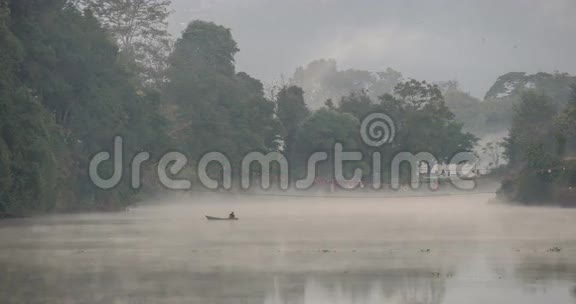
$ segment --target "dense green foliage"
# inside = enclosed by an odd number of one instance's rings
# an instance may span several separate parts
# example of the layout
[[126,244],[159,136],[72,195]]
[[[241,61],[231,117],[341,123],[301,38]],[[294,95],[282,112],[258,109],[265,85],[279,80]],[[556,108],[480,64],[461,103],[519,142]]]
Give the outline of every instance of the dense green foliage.
[[552,102],[545,96],[532,92],[524,94],[520,104],[516,108],[516,112],[510,132],[509,136],[506,140],[506,155],[508,158],[511,166],[516,166],[539,170],[546,169],[558,164],[559,160],[558,141],[558,135],[553,128],[553,121],[556,114],[556,109]]
[[422,81],[411,80],[398,84],[394,90],[395,95],[384,95],[381,99],[381,106],[383,110],[396,118],[401,132],[397,135],[399,150],[414,152],[426,151],[431,153],[442,161],[446,161],[456,153],[463,151],[471,151],[477,141],[476,137],[469,133],[462,132],[462,124],[456,121],[454,115],[445,104],[444,98],[438,86]]
[[229,157],[236,160],[249,151],[269,151],[276,150],[279,133],[279,124],[275,117],[275,103],[264,98],[263,84],[245,73],[235,71],[234,56],[238,49],[229,29],[208,22],[196,21],[190,24],[176,43],[174,50],[169,59],[169,67],[167,73],[168,82],[164,90],[167,102],[176,109],[171,118],[175,123],[176,129],[172,134],[178,140],[178,145],[191,155],[197,157],[209,151],[225,152]]
[[2,56],[1,69],[1,114],[0,159],[2,171],[0,213],[12,216],[56,210],[72,210],[82,208],[114,209],[126,204],[131,193],[125,183],[111,191],[102,191],[93,186],[87,176],[87,165],[92,154],[110,147],[114,135],[122,135],[131,140],[125,145],[128,152],[138,149],[153,149],[163,136],[161,117],[156,114],[159,103],[158,94],[137,88],[130,73],[118,63],[118,48],[89,11],[81,12],[62,1],[10,1],[2,0],[2,40],[0,46]]
[[38,209],[47,210],[53,208],[59,197],[54,189],[64,180],[58,178],[59,172],[58,165],[64,161],[66,157],[57,150],[59,145],[63,143],[62,130],[55,123],[48,111],[42,107],[37,97],[15,77],[18,66],[25,55],[19,40],[12,33],[10,27],[12,21],[8,4],[3,1],[0,5],[0,136],[0,216],[8,214],[19,214],[23,210],[33,207]]
[[575,150],[576,132],[576,94],[573,102],[569,104],[565,110],[559,110],[557,104],[548,97],[535,92],[525,92],[522,97],[520,104],[516,107],[512,127],[504,145],[506,149],[505,153],[509,161],[509,166],[511,174],[504,182],[500,192],[502,196],[513,201],[529,204],[542,204],[549,203],[573,205],[576,198],[576,169],[573,156]]
[[[454,116],[446,106],[442,94],[437,86],[423,81],[411,80],[397,84],[393,90],[393,94],[385,94],[379,97],[378,102],[374,101],[365,91],[351,94],[340,99],[336,106],[332,101],[327,102],[326,106],[315,111],[305,120],[301,123],[296,138],[294,156],[294,161],[301,166],[305,165],[306,157],[317,151],[331,152],[335,143],[342,143],[347,150],[360,150],[364,155],[364,161],[354,165],[365,169],[365,179],[370,179],[371,173],[369,164],[371,152],[380,152],[384,158],[384,168],[389,168],[393,157],[400,152],[410,152],[415,154],[421,152],[430,152],[441,162],[446,162],[456,153],[464,151],[471,151],[476,143],[476,139],[472,134],[462,132],[462,125],[454,120]],[[376,112],[386,113],[394,119],[397,131],[396,135],[392,144],[376,148],[370,147],[364,144],[361,139],[359,129],[360,122],[369,114]],[[332,177],[332,172],[327,169],[320,173],[327,177]],[[384,172],[384,178],[389,177],[389,172]],[[402,179],[409,179],[405,174]]]

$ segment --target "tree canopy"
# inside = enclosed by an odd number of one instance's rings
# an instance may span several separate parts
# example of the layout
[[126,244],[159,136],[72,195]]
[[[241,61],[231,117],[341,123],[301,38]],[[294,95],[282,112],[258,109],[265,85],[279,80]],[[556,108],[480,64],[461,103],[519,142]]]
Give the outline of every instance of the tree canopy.
[[118,62],[118,46],[109,39],[109,34],[89,11],[82,12],[63,1],[10,1],[2,0],[2,7],[2,74],[2,95],[0,104],[6,119],[2,119],[1,151],[4,174],[2,180],[3,198],[0,212],[17,215],[29,212],[83,208],[115,208],[130,202],[127,198],[132,192],[125,184],[112,191],[101,191],[91,184],[86,173],[89,160],[91,155],[110,146],[115,135],[122,135],[130,138],[127,152],[139,149],[154,149],[163,139],[163,120],[157,113],[159,103],[158,95],[139,90],[132,82],[130,72]]

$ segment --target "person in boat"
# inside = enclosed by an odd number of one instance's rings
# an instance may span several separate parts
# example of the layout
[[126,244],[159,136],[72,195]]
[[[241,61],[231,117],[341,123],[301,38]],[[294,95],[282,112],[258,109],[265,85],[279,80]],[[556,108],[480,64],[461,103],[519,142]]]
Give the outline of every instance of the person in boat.
[[235,213],[233,212],[232,211],[229,215],[229,219],[235,219],[236,217],[235,218]]

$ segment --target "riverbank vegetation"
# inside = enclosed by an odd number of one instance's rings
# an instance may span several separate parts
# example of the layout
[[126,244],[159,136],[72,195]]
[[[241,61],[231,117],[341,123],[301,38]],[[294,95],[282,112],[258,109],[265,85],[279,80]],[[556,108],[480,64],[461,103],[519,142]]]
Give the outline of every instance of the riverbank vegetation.
[[[478,138],[467,131],[474,130],[469,104],[488,108],[498,115],[495,104],[481,105],[470,96],[459,90],[456,83],[437,84],[405,78],[393,68],[377,74],[350,70],[329,83],[338,93],[310,89],[306,82],[310,77],[305,70],[298,70],[291,82],[266,90],[260,80],[237,70],[234,57],[240,51],[228,28],[210,22],[192,21],[174,42],[166,30],[170,2],[166,0],[127,1],[85,0],[0,0],[0,217],[22,216],[39,213],[87,210],[116,210],[124,208],[140,196],[162,189],[152,173],[158,157],[168,151],[184,151],[192,162],[185,174],[195,180],[194,163],[207,151],[223,151],[234,161],[251,151],[269,152],[283,151],[293,166],[294,178],[302,178],[308,155],[312,152],[330,150],[336,142],[344,143],[346,149],[358,149],[367,154],[377,151],[388,157],[400,151],[418,152],[427,151],[445,161],[457,152],[473,150]],[[506,146],[511,166],[520,172],[537,172],[562,165],[561,153],[575,136],[567,130],[573,130],[576,102],[562,114],[556,114],[541,96],[524,98]],[[144,183],[140,189],[133,189],[127,178],[112,190],[103,190],[93,185],[88,174],[89,160],[95,153],[111,150],[116,135],[124,137],[124,158],[142,151],[150,152],[152,159],[143,170]],[[365,115],[381,110],[393,116],[399,129],[394,143],[379,150],[365,145],[360,138],[358,128]],[[538,107],[540,125],[531,125],[528,108]],[[370,91],[349,84],[359,77],[372,83]],[[111,176],[113,168],[109,166],[101,169],[102,176]],[[332,176],[329,168],[320,169],[321,175]],[[315,97],[314,103],[306,102],[306,96]],[[358,163],[366,168],[365,173],[370,174],[368,164]],[[520,183],[514,189],[531,188]],[[320,69],[332,62],[319,62]],[[530,137],[529,129],[541,135]],[[547,137],[545,130],[557,133]]]
[[508,170],[509,174],[505,178],[499,193],[501,197],[514,202],[533,205],[548,204],[566,206],[576,206],[576,162],[574,157],[576,149],[576,92],[571,102],[563,109],[557,107],[552,99],[544,95],[528,91],[523,94],[521,102],[516,108],[511,130],[504,143],[506,156],[509,160]]

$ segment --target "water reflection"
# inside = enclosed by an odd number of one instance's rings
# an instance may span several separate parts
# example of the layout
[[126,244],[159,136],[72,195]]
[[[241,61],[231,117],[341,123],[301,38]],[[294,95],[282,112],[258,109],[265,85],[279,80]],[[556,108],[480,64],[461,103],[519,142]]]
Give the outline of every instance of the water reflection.
[[567,255],[559,254],[542,254],[538,257],[533,256],[521,259],[516,268],[515,273],[517,277],[525,286],[529,286],[534,293],[538,285],[545,292],[552,286],[562,285],[571,283],[573,287],[569,287],[569,293],[576,303],[576,274],[576,265]]
[[[433,264],[446,266],[439,270],[434,267],[382,269],[372,272],[319,274],[283,275],[276,275],[268,286],[264,304],[332,304],[374,304],[378,303],[403,304],[516,303],[568,303],[572,304],[576,302],[576,261],[573,244],[569,242],[563,245],[564,250],[560,253],[547,251],[548,241],[525,241],[515,243],[507,248],[504,242],[484,246],[480,252],[466,254],[468,259],[443,259],[435,256]],[[423,256],[421,260],[426,260],[428,256]]]
[[565,261],[558,261],[556,257],[551,260],[531,258],[522,260],[517,267],[516,274],[520,279],[527,283],[533,283],[541,281],[547,282],[562,281],[572,281],[576,283],[576,265]]
[[384,274],[376,275],[368,273],[362,274],[336,274],[320,276],[315,276],[304,279],[304,285],[299,288],[294,288],[299,284],[294,281],[299,278],[281,278],[277,276],[273,278],[273,290],[266,296],[264,304],[284,304],[288,303],[309,304],[380,304],[384,303],[419,304],[437,304],[442,303],[446,292],[446,278],[438,274],[427,271],[422,271],[409,276],[398,274]]
[[[298,278],[274,277],[270,284],[270,289],[267,293],[262,303],[268,304],[423,304],[500,303],[504,304],[515,303],[553,303],[557,304],[566,303],[574,303],[576,299],[576,289],[573,282],[558,279],[549,281],[545,280],[535,283],[529,283],[521,280],[515,281],[514,278],[486,280],[471,277],[449,278],[435,278],[424,275],[420,277],[376,277],[358,274],[358,275],[326,277],[313,276],[306,278]],[[298,280],[305,283],[299,284]]]
[[185,303],[218,304],[238,303],[261,304],[445,304],[576,303],[576,226],[571,224],[576,216],[576,210],[507,208],[484,204],[486,198],[462,201],[461,195],[453,200],[430,198],[422,201],[374,202],[292,202],[268,204],[240,202],[232,208],[245,216],[236,223],[211,223],[203,219],[203,214],[223,214],[232,209],[226,202],[189,205],[152,206],[120,214],[58,216],[0,223],[0,304],[8,303],[163,304]]

